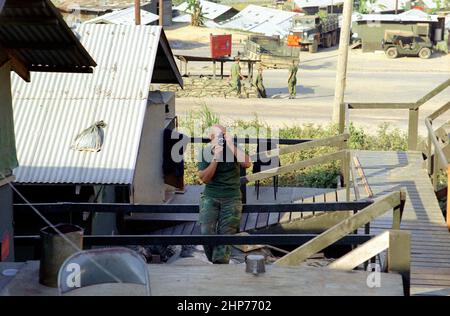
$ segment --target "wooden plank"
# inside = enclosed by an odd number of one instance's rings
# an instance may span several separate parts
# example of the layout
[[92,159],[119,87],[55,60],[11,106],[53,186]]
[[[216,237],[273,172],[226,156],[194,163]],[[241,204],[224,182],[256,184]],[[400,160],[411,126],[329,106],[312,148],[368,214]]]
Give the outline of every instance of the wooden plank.
[[322,156],[309,159],[293,163],[292,164],[274,168],[265,170],[260,172],[241,177],[241,181],[246,183],[264,179],[279,175],[285,174],[289,172],[315,165],[331,161],[344,159],[345,151],[339,151],[334,153],[328,154]]
[[351,270],[369,260],[388,248],[389,246],[389,231],[385,231],[385,232],[375,237],[343,256],[334,261],[326,267],[331,269],[344,270]]
[[390,230],[389,233],[389,247],[387,259],[388,267],[388,271],[396,272],[402,275],[403,282],[404,286],[405,295],[409,295],[410,291],[410,281],[411,259],[411,236],[410,232],[403,231],[397,230]]
[[350,102],[347,106],[351,109],[408,109],[416,107],[416,103],[364,103]]
[[281,147],[263,152],[257,153],[251,156],[252,161],[256,161],[257,157],[268,158],[284,155],[285,154],[297,152],[314,148],[325,146],[338,146],[344,141],[348,140],[350,134],[341,134],[339,135],[321,139],[314,139],[310,141]]
[[297,248],[290,253],[277,260],[275,263],[281,265],[298,265],[312,255],[332,244],[353,231],[369,222],[375,218],[385,213],[400,203],[400,192],[393,192],[381,198],[371,205],[366,208],[334,226],[315,238]]
[[415,150],[417,149],[418,139],[418,128],[419,112],[418,108],[414,109],[409,109],[408,131],[408,150]]

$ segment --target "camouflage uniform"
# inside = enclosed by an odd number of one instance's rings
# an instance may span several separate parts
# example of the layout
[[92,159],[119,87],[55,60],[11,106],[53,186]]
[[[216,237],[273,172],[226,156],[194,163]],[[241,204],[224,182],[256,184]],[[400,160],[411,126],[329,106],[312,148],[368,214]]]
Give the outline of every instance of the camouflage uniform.
[[296,87],[297,81],[296,77],[298,70],[298,66],[295,65],[291,65],[289,68],[288,83],[288,87],[290,98],[292,98],[296,96]]
[[[214,176],[206,185],[200,201],[200,206],[199,221],[201,229],[201,233],[206,235],[225,234],[235,234],[239,231],[242,208],[240,186],[240,166],[238,162],[232,160],[222,161],[218,163]],[[229,263],[231,252],[231,246],[227,245],[211,246],[213,245],[204,245],[205,253],[209,260],[214,263]],[[203,170],[209,166],[210,162],[206,153],[211,153],[211,146],[206,146],[203,151],[198,166],[198,170]],[[226,156],[234,158],[233,154],[226,148]]]
[[226,91],[226,94],[229,94],[231,92],[236,91],[237,96],[240,96],[241,94],[241,85],[242,87],[240,73],[241,73],[241,69],[239,63],[236,63],[232,65],[231,70],[231,88]]
[[[234,234],[240,231],[239,230],[242,210],[242,205],[241,198],[214,198],[203,195],[200,202],[200,211],[199,218],[202,234],[210,235],[219,234]],[[204,245],[205,254],[212,263],[229,263],[231,252],[231,245],[225,245],[213,246],[211,245]]]

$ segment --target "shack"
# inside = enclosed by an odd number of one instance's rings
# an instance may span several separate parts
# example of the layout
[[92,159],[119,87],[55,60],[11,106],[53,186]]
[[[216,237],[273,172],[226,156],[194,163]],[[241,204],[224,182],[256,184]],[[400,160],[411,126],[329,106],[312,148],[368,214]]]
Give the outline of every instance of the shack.
[[[207,23],[219,23],[224,21],[236,15],[239,11],[232,7],[227,5],[222,4],[204,0],[200,0],[200,4],[202,8],[202,12],[203,16]],[[190,22],[191,18],[191,11],[186,1],[175,7],[173,22]]]
[[[0,179],[0,261],[14,261],[13,224],[13,198],[12,190],[9,184],[14,181],[13,171],[22,160],[17,159],[11,91],[10,71],[15,71],[15,81],[25,84],[31,81],[30,72],[60,72],[83,73],[87,78],[96,64],[65,23],[61,16],[51,2],[47,0],[20,2],[8,0],[0,2],[0,113]],[[37,85],[42,84],[38,74],[32,80]],[[16,126],[16,132],[20,131]]]
[[409,31],[420,36],[424,36],[429,37],[434,44],[444,39],[445,18],[434,15],[430,15],[418,10],[411,10],[400,14],[355,14],[353,17],[353,23],[352,27],[353,37],[361,39],[363,52],[371,52],[382,49],[381,44],[386,30],[392,30]]
[[[166,194],[162,168],[163,160],[163,132],[165,128],[174,125],[175,115],[174,95],[158,91],[150,91],[151,84],[170,83],[182,85],[182,80],[175,63],[167,40],[161,26],[136,26],[87,24],[81,26],[76,32],[85,47],[99,63],[93,74],[37,74],[33,83],[25,85],[17,76],[13,76],[13,105],[18,155],[21,165],[14,172],[17,186],[34,202],[55,202],[62,200],[77,202],[107,202],[162,203]],[[82,151],[73,147],[74,141],[83,130],[101,121],[102,145],[94,151]],[[94,232],[108,234],[116,230],[116,217],[108,213],[88,218],[77,218],[74,222],[87,227]],[[25,233],[36,228],[31,217],[24,219],[16,218],[16,223]],[[54,218],[55,222],[69,220],[64,218]]]

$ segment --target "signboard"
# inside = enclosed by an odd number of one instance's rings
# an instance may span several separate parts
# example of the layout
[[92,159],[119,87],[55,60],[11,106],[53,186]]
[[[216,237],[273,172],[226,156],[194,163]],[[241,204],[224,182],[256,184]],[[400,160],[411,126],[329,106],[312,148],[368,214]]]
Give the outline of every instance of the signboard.
[[211,55],[212,58],[218,58],[226,56],[231,56],[232,44],[232,36],[231,34],[227,35],[212,35],[211,33],[210,37]]
[[300,37],[296,35],[288,35],[287,40],[287,45],[290,46],[300,46],[299,41],[300,43]]

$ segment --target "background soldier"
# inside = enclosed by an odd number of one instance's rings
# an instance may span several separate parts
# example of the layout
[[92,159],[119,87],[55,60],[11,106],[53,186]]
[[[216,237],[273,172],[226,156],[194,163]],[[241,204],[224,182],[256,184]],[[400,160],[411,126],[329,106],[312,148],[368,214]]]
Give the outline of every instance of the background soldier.
[[289,99],[294,99],[296,96],[296,88],[297,80],[296,76],[298,71],[298,61],[293,59],[292,64],[289,68],[288,81]]
[[224,94],[225,98],[227,94],[231,92],[236,91],[237,96],[240,97],[241,95],[241,86],[242,86],[241,82],[244,78],[241,73],[240,62],[240,58],[239,56],[235,58],[235,63],[232,65],[231,70],[231,88],[225,92],[227,93]]
[[256,86],[258,94],[258,97],[262,98],[266,98],[267,96],[265,88],[263,82],[263,75],[262,77],[263,69],[261,65],[258,69],[258,72],[255,81],[254,85]]

